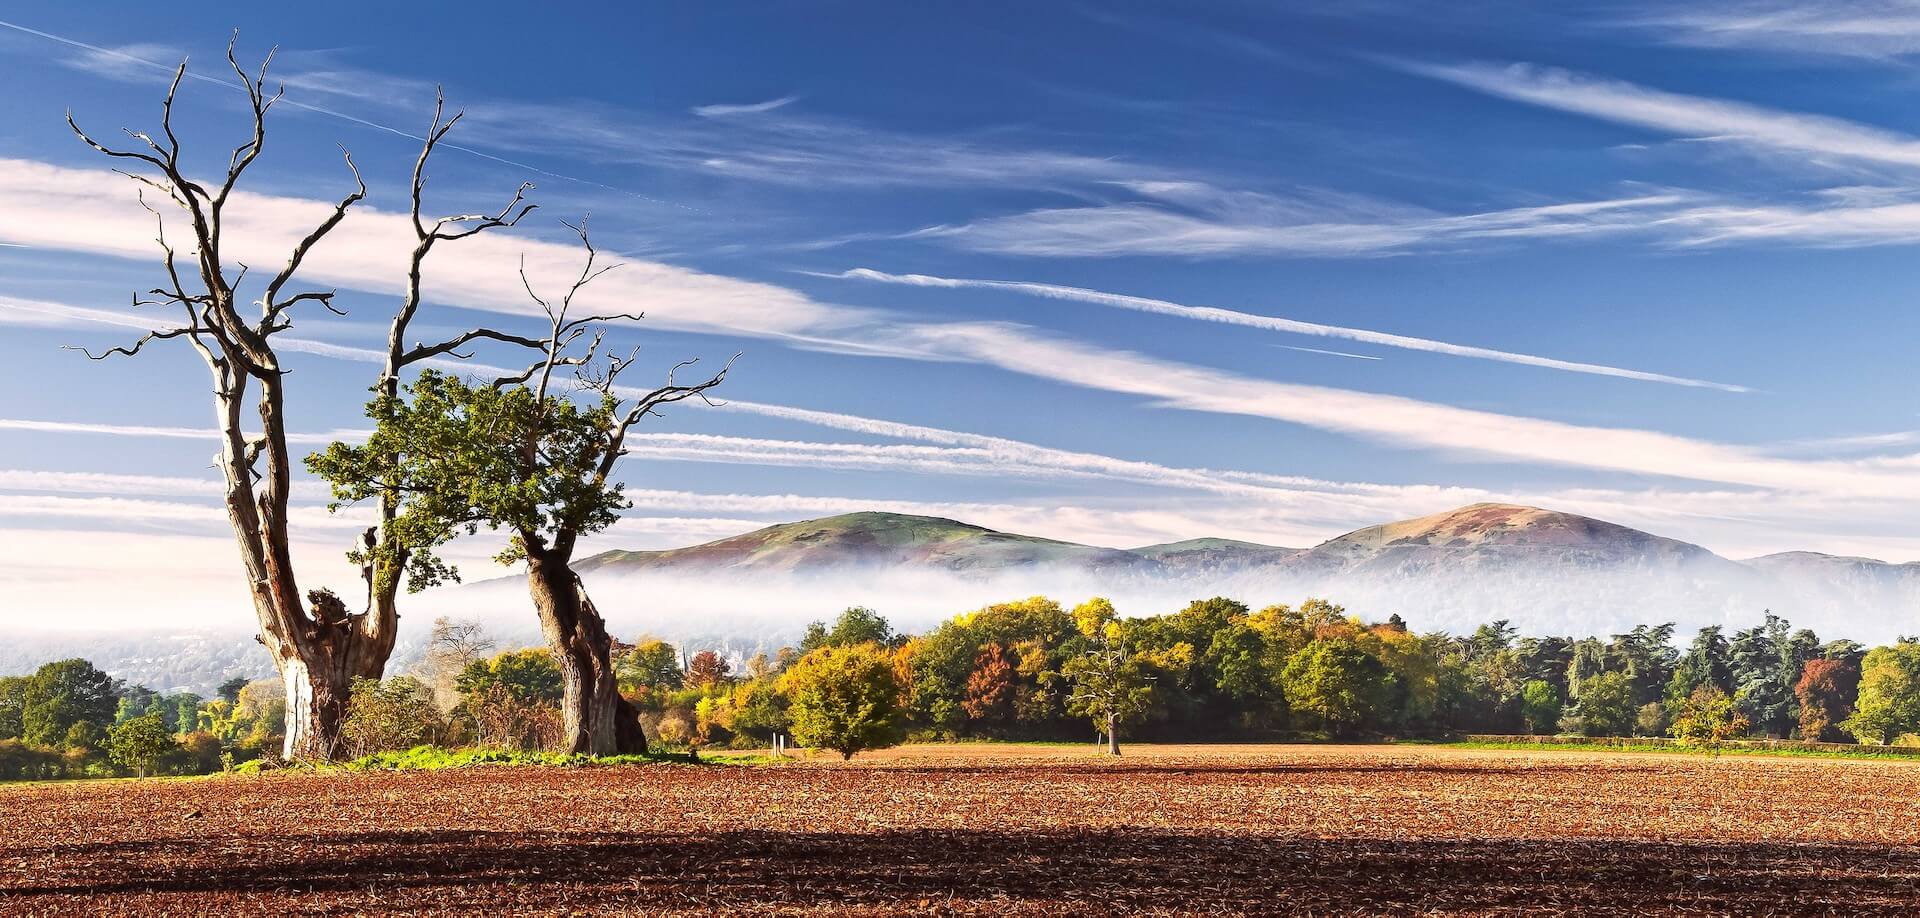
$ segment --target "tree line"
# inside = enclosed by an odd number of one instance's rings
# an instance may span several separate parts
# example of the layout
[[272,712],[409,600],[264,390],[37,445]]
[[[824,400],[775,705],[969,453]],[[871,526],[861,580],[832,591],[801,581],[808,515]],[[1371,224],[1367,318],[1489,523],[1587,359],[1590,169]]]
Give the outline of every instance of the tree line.
[[[1682,645],[1672,624],[1644,625],[1608,637],[1522,636],[1503,620],[1462,635],[1415,632],[1397,616],[1369,624],[1326,599],[1260,608],[1217,596],[1168,614],[1127,618],[1098,597],[1069,609],[1043,596],[962,613],[919,635],[903,634],[862,606],[809,626],[797,644],[736,661],[706,649],[691,654],[652,637],[610,645],[614,688],[661,747],[693,751],[706,747],[765,748],[779,735],[847,756],[907,739],[1084,740],[1097,733],[1115,754],[1122,738],[1153,741],[1324,740],[1496,733],[1665,736],[1706,744],[1747,736],[1839,742],[1920,744],[1920,642],[1908,637],[1873,649],[1845,639],[1825,641],[1771,613],[1749,628],[1705,627]],[[122,685],[79,659],[47,664],[33,675],[0,679],[0,779],[153,771],[193,774],[275,756],[285,712],[274,683],[230,680],[213,700]],[[426,653],[408,675],[358,682],[342,722],[343,753],[356,757],[427,744],[573,752],[565,729],[565,666],[548,648],[499,649],[478,624],[436,620]]]

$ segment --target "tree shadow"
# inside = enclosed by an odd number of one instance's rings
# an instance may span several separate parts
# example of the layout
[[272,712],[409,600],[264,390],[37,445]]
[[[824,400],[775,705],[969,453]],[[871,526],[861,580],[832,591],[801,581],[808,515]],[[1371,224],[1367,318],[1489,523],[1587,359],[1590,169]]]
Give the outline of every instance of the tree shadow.
[[84,902],[88,911],[201,911],[274,904],[327,911],[406,911],[427,908],[622,911],[759,911],[823,906],[910,911],[962,907],[1000,912],[1187,912],[1673,912],[1911,913],[1920,901],[1920,848],[1771,842],[1668,842],[1613,840],[1407,840],[1239,836],[1132,829],[1026,831],[920,830],[861,833],[744,831],[699,834],[407,831],[246,837],[244,854],[187,839],[0,849],[0,864],[34,862],[45,867],[0,878],[0,911],[66,911]]

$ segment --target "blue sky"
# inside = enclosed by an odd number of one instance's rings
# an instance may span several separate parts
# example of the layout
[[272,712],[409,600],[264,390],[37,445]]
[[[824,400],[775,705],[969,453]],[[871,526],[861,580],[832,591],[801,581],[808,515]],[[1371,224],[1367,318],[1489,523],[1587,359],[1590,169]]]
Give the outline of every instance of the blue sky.
[[[1791,548],[1920,560],[1920,398],[1912,384],[1920,230],[1920,7],[1894,4],[1707,5],[1345,4],[1337,15],[1236,4],[644,4],[560,17],[474,2],[456,14],[337,3],[321,15],[273,9],[9,3],[0,45],[0,293],[0,532],[17,608],[103,620],[136,601],[213,618],[244,607],[211,487],[205,371],[184,347],[93,365],[60,345],[111,346],[139,334],[129,292],[154,285],[150,224],[121,180],[62,125],[66,109],[96,133],[155,127],[168,67],[190,56],[178,122],[203,169],[245,129],[220,53],[237,25],[243,61],[279,45],[274,71],[288,88],[242,208],[262,267],[285,257],[278,238],[348,186],[337,145],[349,147],[372,187],[368,206],[319,251],[309,282],[338,288],[349,317],[300,316],[293,428],[313,443],[355,428],[374,368],[349,354],[379,341],[398,287],[389,232],[438,82],[467,117],[432,168],[431,211],[495,210],[523,180],[542,209],[514,231],[446,249],[431,266],[423,338],[480,322],[531,329],[510,265],[525,252],[537,278],[559,284],[573,255],[561,220],[589,215],[597,242],[627,263],[595,292],[650,319],[611,334],[659,363],[743,354],[720,408],[684,407],[652,426],[624,471],[640,505],[597,546],[654,547],[692,543],[772,522],[872,507],[951,516],[1010,530],[1122,547],[1210,534],[1301,546],[1371,523],[1498,499],[1582,512],[1696,542],[1734,558]],[[336,559],[355,519],[328,519],[309,487],[301,551],[320,582],[348,576]]]

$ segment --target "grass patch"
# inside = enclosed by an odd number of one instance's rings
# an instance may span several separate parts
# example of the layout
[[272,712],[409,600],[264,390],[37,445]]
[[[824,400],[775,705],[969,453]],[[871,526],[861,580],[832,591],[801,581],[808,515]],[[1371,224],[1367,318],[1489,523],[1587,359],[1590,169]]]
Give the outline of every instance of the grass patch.
[[421,746],[406,750],[377,753],[336,766],[351,771],[405,771],[481,767],[588,767],[634,765],[750,765],[774,763],[782,760],[766,755],[714,753],[693,761],[684,754],[659,753],[594,757],[590,755],[504,749],[449,749],[431,746]]
[[1475,750],[1522,751],[1537,750],[1572,752],[1619,752],[1637,754],[1673,754],[1715,756],[1863,759],[1886,761],[1920,761],[1920,756],[1913,752],[1899,751],[1902,747],[1861,746],[1847,749],[1811,749],[1787,747],[1759,748],[1732,746],[1713,748],[1673,745],[1624,743],[1619,745],[1586,743],[1512,742],[1441,741],[1412,743],[1426,746]]

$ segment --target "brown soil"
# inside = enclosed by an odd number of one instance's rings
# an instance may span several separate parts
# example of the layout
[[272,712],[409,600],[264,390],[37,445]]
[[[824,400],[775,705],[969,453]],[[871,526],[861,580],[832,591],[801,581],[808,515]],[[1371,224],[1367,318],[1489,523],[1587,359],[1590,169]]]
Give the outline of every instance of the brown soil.
[[517,768],[48,784],[0,788],[0,912],[37,914],[690,913],[812,912],[1033,914],[1194,913],[1914,913],[1920,910],[1920,763],[1367,747],[1133,747],[1117,762],[1076,747],[912,747],[864,756],[848,766],[823,759],[772,767]]

